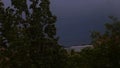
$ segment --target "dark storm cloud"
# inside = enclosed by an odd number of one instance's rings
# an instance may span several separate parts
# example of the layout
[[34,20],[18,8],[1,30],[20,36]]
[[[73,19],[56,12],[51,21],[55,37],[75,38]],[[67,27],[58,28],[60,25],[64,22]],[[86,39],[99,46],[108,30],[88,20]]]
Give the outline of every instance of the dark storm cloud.
[[120,3],[120,0],[52,0],[52,4],[51,5],[53,13],[55,13],[57,15],[58,19],[57,23],[58,33],[61,39],[60,38],[60,42],[62,42],[62,44],[67,45],[77,44],[84,43],[89,43],[90,41],[90,31],[95,30],[97,30],[103,32],[104,30],[104,23],[109,22],[108,16],[111,15],[119,17],[120,15],[120,7],[118,7]]

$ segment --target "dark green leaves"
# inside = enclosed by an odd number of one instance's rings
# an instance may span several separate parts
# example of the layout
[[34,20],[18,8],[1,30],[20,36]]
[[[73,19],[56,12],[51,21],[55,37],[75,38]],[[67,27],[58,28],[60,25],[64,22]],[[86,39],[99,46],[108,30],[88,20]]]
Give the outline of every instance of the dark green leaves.
[[[0,0],[0,24],[1,22],[0,29],[0,52],[0,68],[64,68],[65,66],[66,60],[65,62],[66,56],[66,52],[60,47],[58,43],[58,39],[56,39],[56,29],[55,24],[56,20],[56,16],[52,15],[52,14],[49,7],[50,3],[50,1],[48,0],[11,0],[11,2],[12,6],[5,8],[4,9],[3,4]],[[5,48],[6,44],[10,46]],[[27,4],[29,1],[29,5]]]

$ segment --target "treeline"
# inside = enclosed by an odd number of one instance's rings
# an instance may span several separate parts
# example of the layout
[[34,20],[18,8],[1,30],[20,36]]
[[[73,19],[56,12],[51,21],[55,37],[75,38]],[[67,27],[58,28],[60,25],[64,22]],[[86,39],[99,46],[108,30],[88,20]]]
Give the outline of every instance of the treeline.
[[[120,68],[120,21],[118,21],[115,17],[111,16],[108,17],[112,19],[112,23],[108,24],[110,23],[105,24],[106,30],[103,34],[102,34],[98,32],[93,32],[91,36],[92,38],[92,42],[93,47],[88,47],[79,52],[74,52],[73,50],[69,53],[62,47],[58,44],[59,37],[56,36],[56,30],[55,23],[57,19],[56,16],[55,16],[51,13],[49,5],[50,5],[50,1],[48,0],[11,0],[11,6],[5,8],[4,3],[0,0],[0,68]],[[27,1],[31,2],[30,3],[29,6]]]
[[71,51],[68,57],[70,59],[67,62],[67,67],[70,68],[120,68],[120,21],[116,20],[118,19],[112,16],[109,16],[109,18],[113,21],[110,23],[106,23],[105,25],[106,31],[102,34],[99,32],[93,32],[91,35],[92,39],[92,43],[93,47],[88,47],[84,48],[81,52],[77,52]]

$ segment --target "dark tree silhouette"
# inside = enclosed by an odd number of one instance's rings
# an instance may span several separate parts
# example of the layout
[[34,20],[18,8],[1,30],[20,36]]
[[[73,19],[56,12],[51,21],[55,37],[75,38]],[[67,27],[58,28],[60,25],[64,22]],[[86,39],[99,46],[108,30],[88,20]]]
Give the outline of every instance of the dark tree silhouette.
[[110,19],[112,19],[112,22],[111,23],[107,23],[105,24],[106,30],[105,32],[101,34],[100,32],[93,32],[91,36],[92,36],[92,45],[94,46],[90,47],[87,47],[83,49],[79,52],[76,52],[72,51],[71,54],[68,55],[67,66],[66,68],[74,68],[72,67],[77,68],[120,68],[120,21],[116,18],[112,16],[110,16]]
[[50,2],[49,0],[11,0],[11,2],[12,6],[5,8],[3,3],[0,0],[0,51],[1,49],[0,58],[0,67],[5,68],[64,68],[65,64],[66,53],[62,47],[58,44],[58,40],[56,36],[56,29],[55,24],[56,20],[56,16],[55,16],[51,13],[50,8],[49,6]]
[[100,32],[93,32],[92,35],[93,41],[92,39],[93,48],[87,48],[83,49],[80,53],[81,59],[82,61],[80,62],[84,63],[80,66],[84,65],[88,66],[85,68],[119,68],[120,66],[120,27],[119,29],[120,25],[120,21],[116,20],[118,19],[111,16],[109,17],[112,19],[112,23],[107,23],[105,24],[106,30],[102,35]]

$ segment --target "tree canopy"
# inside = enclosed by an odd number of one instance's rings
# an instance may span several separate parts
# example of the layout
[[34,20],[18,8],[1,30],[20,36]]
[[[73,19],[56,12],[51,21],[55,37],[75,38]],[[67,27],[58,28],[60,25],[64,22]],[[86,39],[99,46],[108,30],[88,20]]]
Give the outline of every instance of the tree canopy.
[[120,21],[116,20],[118,19],[112,16],[109,16],[110,19],[112,19],[112,23],[107,23],[105,24],[106,30],[102,35],[100,32],[93,32],[91,36],[92,38],[92,43],[93,47],[89,47],[85,48],[80,52],[76,52],[73,50],[69,53],[61,47],[58,43],[58,38],[56,35],[56,26],[55,26],[57,18],[50,10],[50,1],[48,0],[11,0],[11,6],[5,7],[3,2],[0,0],[0,68],[120,68]]
[[120,66],[120,21],[116,18],[112,16],[110,16],[110,19],[113,21],[105,24],[106,30],[104,33],[97,32],[97,31],[92,33],[91,35],[92,39],[91,45],[92,44],[93,46],[92,47],[88,47],[83,49],[79,52],[70,51],[72,52],[70,53],[72,54],[68,55],[67,67],[65,68],[69,67],[67,68],[74,68],[72,67],[77,68],[119,68]]
[[110,18],[112,21],[111,23],[107,23],[105,24],[106,30],[102,35],[100,32],[93,32],[91,36],[92,36],[92,42],[93,48],[86,48],[82,50],[79,54],[81,58],[81,61],[78,62],[83,64],[80,66],[84,66],[81,68],[84,68],[85,65],[85,68],[119,68],[120,66],[120,27],[119,29],[120,25],[120,21],[116,18],[112,16],[110,16]]
[[[55,24],[56,20],[56,16],[55,16],[51,13],[49,5],[50,5],[50,1],[48,0],[11,0],[11,6],[10,6],[6,8],[4,7],[4,3],[0,0],[0,67],[5,68],[64,68],[65,61],[65,57],[66,53],[62,47],[58,44],[58,39],[56,36],[56,29]],[[29,5],[28,3],[29,1]]]

